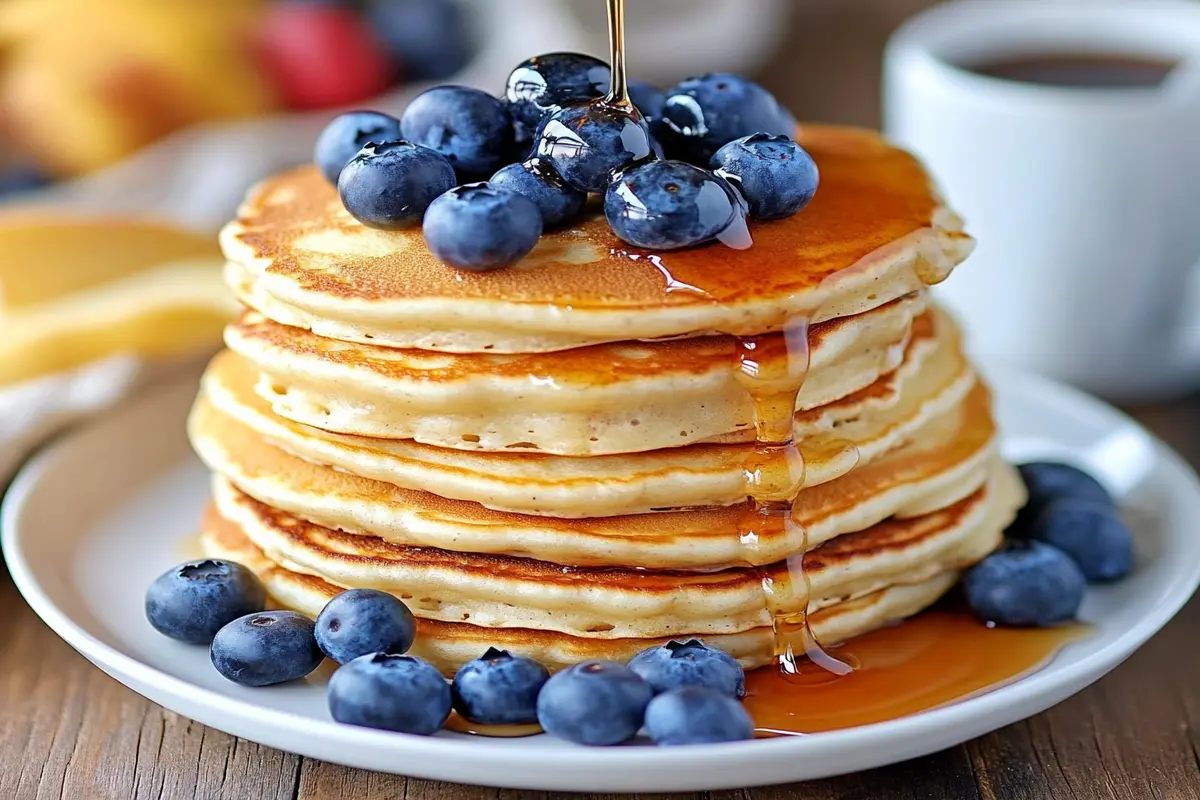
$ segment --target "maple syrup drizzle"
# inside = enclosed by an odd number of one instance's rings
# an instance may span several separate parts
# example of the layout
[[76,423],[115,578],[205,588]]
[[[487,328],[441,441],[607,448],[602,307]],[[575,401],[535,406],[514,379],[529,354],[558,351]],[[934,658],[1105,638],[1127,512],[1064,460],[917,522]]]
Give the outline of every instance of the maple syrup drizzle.
[[[964,612],[933,610],[827,651],[816,639],[809,621],[810,582],[803,563],[808,546],[807,532],[793,516],[793,506],[806,480],[806,458],[794,436],[795,406],[809,368],[809,315],[787,319],[782,334],[738,336],[733,373],[750,396],[757,443],[742,465],[748,505],[739,522],[739,540],[747,552],[773,531],[800,541],[799,549],[786,560],[786,572],[778,577],[759,567],[764,599],[771,616],[777,664],[752,671],[747,676],[746,704],[760,735],[805,734],[894,719],[953,702],[1019,678],[1045,664],[1061,647],[1082,635],[1083,625],[1038,631],[990,629]],[[611,91],[598,104],[631,108],[627,84],[624,32],[624,0],[607,0],[611,56]],[[689,281],[672,275],[660,255],[612,251],[636,261],[644,259],[662,274],[667,294],[681,292],[716,301],[701,281]],[[502,737],[535,735],[541,727],[479,725],[452,714],[445,727],[465,733]],[[858,451],[851,442],[828,440],[808,449],[811,458],[825,460],[845,454],[857,463]],[[750,247],[750,238],[743,222],[719,238],[735,250]],[[794,641],[799,640],[804,657],[796,658]]]
[[809,734],[893,720],[960,701],[1019,680],[1046,665],[1061,648],[1088,635],[1088,626],[1077,624],[1045,629],[992,628],[978,621],[964,609],[936,607],[890,627],[860,636],[830,650],[829,655],[854,669],[844,674],[834,674],[815,664],[799,660],[793,673],[767,666],[747,673],[746,705],[759,736]]
[[624,0],[607,0],[608,23],[610,43],[610,58],[611,80],[610,90],[604,101],[609,104],[627,107],[632,106],[628,91],[626,70],[624,24]]
[[772,620],[775,653],[781,671],[795,673],[798,669],[792,640],[799,636],[804,652],[812,662],[835,674],[845,674],[851,667],[823,651],[808,622],[810,583],[803,565],[808,533],[793,519],[793,505],[806,479],[805,457],[794,437],[794,418],[797,399],[806,378],[810,363],[807,317],[795,317],[786,323],[782,334],[737,337],[735,376],[750,396],[757,444],[742,466],[749,503],[739,522],[739,538],[744,547],[755,547],[768,531],[782,528],[789,538],[799,538],[800,549],[786,560],[787,574],[779,579],[764,570],[759,570],[765,603]]

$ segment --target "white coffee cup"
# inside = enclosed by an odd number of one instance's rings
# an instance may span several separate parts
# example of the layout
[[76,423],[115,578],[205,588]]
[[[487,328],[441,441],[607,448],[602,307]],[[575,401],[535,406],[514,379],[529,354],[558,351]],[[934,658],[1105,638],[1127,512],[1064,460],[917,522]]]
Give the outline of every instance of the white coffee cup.
[[[937,292],[963,322],[974,352],[1029,368],[1123,400],[1149,399],[1200,386],[1200,2],[1191,0],[963,0],[935,7],[907,22],[890,41],[885,60],[885,125],[888,135],[923,158],[951,206],[962,213],[979,244],[974,254]],[[1013,81],[981,75],[963,67],[1009,57],[1092,54],[1174,60],[1178,64],[1157,88],[1080,88]]]

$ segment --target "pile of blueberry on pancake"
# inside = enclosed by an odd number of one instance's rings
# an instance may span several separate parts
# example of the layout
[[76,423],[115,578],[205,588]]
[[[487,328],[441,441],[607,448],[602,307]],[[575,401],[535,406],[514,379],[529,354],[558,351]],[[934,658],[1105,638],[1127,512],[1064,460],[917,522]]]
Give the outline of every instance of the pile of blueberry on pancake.
[[818,172],[812,157],[791,139],[797,122],[760,84],[732,74],[710,74],[685,80],[666,92],[641,82],[630,82],[628,102],[609,97],[609,65],[587,55],[555,52],[529,59],[511,72],[503,99],[463,86],[439,86],[416,97],[399,120],[372,110],[347,113],[333,120],[318,140],[314,159],[328,180],[336,184],[347,211],[365,225],[386,230],[421,225],[430,251],[453,268],[480,271],[506,267],[530,252],[544,229],[567,226],[583,215],[589,194],[603,195],[603,211],[615,235],[633,246],[663,250],[695,246],[718,239],[738,248],[750,245],[745,219],[772,220],[796,214],[817,190]]

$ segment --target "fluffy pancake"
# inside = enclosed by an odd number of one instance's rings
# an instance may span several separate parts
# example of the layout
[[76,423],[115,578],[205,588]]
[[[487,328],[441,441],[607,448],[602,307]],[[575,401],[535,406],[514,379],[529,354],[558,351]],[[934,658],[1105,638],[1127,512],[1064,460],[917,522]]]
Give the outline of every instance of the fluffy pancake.
[[[481,655],[488,647],[497,646],[535,659],[554,671],[585,660],[604,659],[626,662],[641,650],[670,639],[603,639],[575,637],[551,631],[516,628],[488,628],[464,622],[443,622],[417,618],[417,637],[410,653],[431,661],[449,677],[464,663]],[[937,600],[959,577],[953,570],[923,582],[894,585],[868,595],[832,605],[809,615],[810,626],[819,641],[830,646],[913,615]],[[326,602],[342,590],[318,577],[297,572],[275,564],[235,526],[217,517],[209,517],[201,539],[203,549],[209,557],[227,558],[246,565],[260,576],[275,602],[315,618]],[[761,627],[739,633],[703,636],[704,641],[727,650],[747,668],[763,666],[774,660],[776,643],[773,629]],[[795,647],[805,644],[796,636]]]
[[780,330],[797,316],[814,322],[859,313],[943,280],[973,246],[958,217],[943,206],[918,160],[868,131],[805,125],[797,137],[815,158],[823,176],[819,192],[804,212],[789,219],[754,225],[755,246],[741,252],[718,245],[665,253],[633,249],[615,238],[604,219],[596,215],[570,228],[545,234],[533,252],[513,268],[486,273],[461,272],[442,265],[425,247],[419,230],[383,231],[364,227],[345,212],[335,191],[312,166],[273,177],[257,187],[221,235],[223,250],[233,266],[228,274],[241,299],[271,319],[335,339],[453,352],[521,353],[551,351],[597,343],[718,333],[753,335]]
[[373,588],[392,592],[404,599],[416,616],[444,622],[469,622],[483,627],[546,629],[582,638],[640,638],[737,633],[772,624],[773,614],[814,612],[844,600],[865,596],[897,583],[918,583],[976,562],[995,547],[1023,497],[1012,467],[998,467],[985,487],[948,508],[906,520],[889,519],[863,531],[838,537],[804,556],[805,581],[782,562],[758,568],[737,567],[715,572],[650,571],[639,569],[571,567],[537,560],[394,545],[377,538],[341,533],[302,520],[259,503],[226,484],[217,486],[207,527],[220,526],[213,516],[237,527],[275,563],[292,571],[313,575],[342,588]]
[[258,432],[199,403],[189,424],[197,453],[213,471],[261,502],[331,528],[376,535],[396,544],[438,547],[473,553],[504,554],[579,565],[636,565],[651,568],[712,569],[739,563],[768,564],[844,533],[861,530],[892,515],[912,516],[950,504],[978,490],[995,461],[995,435],[986,388],[977,385],[960,405],[935,418],[906,445],[836,480],[802,490],[796,500],[789,525],[777,517],[756,518],[748,501],[725,507],[620,516],[570,519],[492,511],[476,503],[447,499],[430,492],[415,491],[312,463],[266,443]]
[[[686,507],[732,505],[757,492],[760,499],[784,499],[795,486],[760,490],[748,481],[745,465],[755,455],[755,444],[697,445],[631,454],[577,458],[525,452],[495,453],[451,450],[408,441],[384,440],[333,434],[277,417],[251,387],[255,372],[237,356],[222,353],[207,372],[190,431],[198,450],[223,426],[222,416],[252,429],[263,440],[312,462],[328,464],[344,472],[454,499],[474,501],[497,510],[566,517],[600,517]],[[956,339],[931,336],[914,341],[905,365],[860,392],[829,405],[797,414],[796,436],[804,467],[788,477],[808,487],[827,482],[869,463],[909,439],[931,421],[957,407],[975,384],[975,376],[959,352]]]
[[[753,439],[753,402],[738,376],[735,338],[715,336],[651,343],[616,343],[545,354],[510,355],[482,354],[459,355],[340,342],[270,321],[254,311],[226,329],[226,345],[252,363],[262,376],[258,390],[283,417],[331,431],[392,439],[411,439],[428,444],[459,449],[521,449],[568,455],[595,455],[650,450],[707,441]],[[925,295],[915,293],[862,314],[814,325],[808,332],[809,366],[796,404],[799,410],[818,408],[861,389],[900,365],[909,336],[931,337],[934,320],[917,317],[925,308]],[[764,347],[783,358],[784,347]]]

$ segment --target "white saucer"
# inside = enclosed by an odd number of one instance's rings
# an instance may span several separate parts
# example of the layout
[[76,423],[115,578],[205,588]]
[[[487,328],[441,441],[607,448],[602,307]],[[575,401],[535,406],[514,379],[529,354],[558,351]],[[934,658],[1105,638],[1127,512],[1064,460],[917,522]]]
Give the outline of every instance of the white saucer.
[[1192,594],[1200,577],[1200,483],[1182,460],[1132,421],[1101,403],[1061,386],[1017,373],[998,371],[991,375],[1008,454],[1018,459],[1047,455],[1079,461],[1104,479],[1121,497],[1137,530],[1139,563],[1135,575],[1118,585],[1091,589],[1082,616],[1094,626],[1093,636],[1069,646],[1048,667],[1014,684],[950,706],[896,721],[811,736],[683,748],[623,747],[588,750],[546,737],[518,740],[480,739],[445,733],[429,738],[371,731],[332,723],[324,706],[323,679],[268,689],[248,689],[226,682],[212,669],[205,650],[170,641],[152,631],[142,614],[143,591],[153,578],[184,557],[185,542],[194,530],[208,491],[207,473],[188,452],[182,422],[195,385],[181,385],[134,404],[47,449],[21,472],[4,502],[2,545],[15,582],[33,608],[57,633],[104,671],[157,703],[223,731],[303,755],[369,769],[465,783],[559,791],[658,791],[719,789],[796,781],[862,770],[934,752],[1034,714],[1077,692],[1119,664],[1170,619]]

